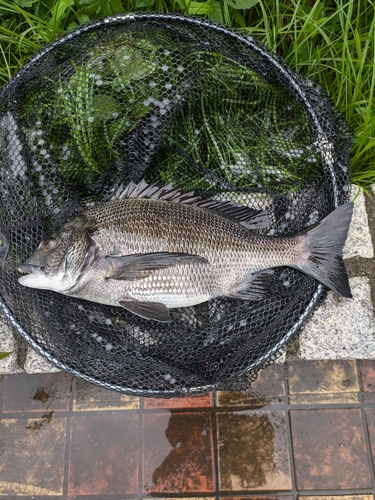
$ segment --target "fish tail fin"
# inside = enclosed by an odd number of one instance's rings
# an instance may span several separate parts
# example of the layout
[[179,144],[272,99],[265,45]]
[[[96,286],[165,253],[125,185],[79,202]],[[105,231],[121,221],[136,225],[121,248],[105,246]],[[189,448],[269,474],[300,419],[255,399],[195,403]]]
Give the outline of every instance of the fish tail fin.
[[353,210],[353,203],[346,203],[335,210],[315,226],[304,231],[304,247],[307,251],[304,252],[304,264],[296,266],[305,273],[313,277],[331,289],[348,298],[352,297],[349,284],[348,277],[342,257],[343,248],[348,232]]

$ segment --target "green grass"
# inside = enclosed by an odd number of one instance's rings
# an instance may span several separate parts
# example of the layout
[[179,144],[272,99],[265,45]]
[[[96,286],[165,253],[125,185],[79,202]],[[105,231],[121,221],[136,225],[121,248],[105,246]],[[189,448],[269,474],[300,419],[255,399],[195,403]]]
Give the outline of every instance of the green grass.
[[5,83],[22,65],[35,52],[46,42],[83,22],[121,12],[138,11],[161,11],[203,16],[243,30],[260,40],[273,51],[285,58],[290,67],[311,77],[322,84],[348,122],[355,135],[351,158],[354,182],[366,189],[375,181],[375,111],[374,106],[375,68],[375,4],[369,0],[285,0],[281,2],[277,0],[208,0],[204,1],[170,0],[0,0],[0,84]]

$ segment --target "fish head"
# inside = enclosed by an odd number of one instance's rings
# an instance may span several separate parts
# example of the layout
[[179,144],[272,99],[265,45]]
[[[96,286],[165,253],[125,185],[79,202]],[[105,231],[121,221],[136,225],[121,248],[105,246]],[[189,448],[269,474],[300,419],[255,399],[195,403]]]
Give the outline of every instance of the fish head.
[[71,224],[67,224],[60,230],[41,242],[34,254],[17,268],[24,275],[19,278],[19,283],[30,288],[53,290],[61,293],[68,292],[78,281],[83,272],[91,262],[95,254],[95,245],[87,229],[83,228],[78,228]]

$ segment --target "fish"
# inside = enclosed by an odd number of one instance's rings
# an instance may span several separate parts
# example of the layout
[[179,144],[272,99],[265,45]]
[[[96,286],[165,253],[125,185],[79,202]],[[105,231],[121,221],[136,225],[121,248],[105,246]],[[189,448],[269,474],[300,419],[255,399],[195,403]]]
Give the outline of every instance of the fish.
[[263,300],[270,286],[275,267],[288,266],[300,270],[345,297],[352,297],[342,253],[353,211],[353,203],[344,203],[318,223],[290,236],[274,236],[262,234],[259,229],[270,226],[269,214],[229,201],[224,202],[195,195],[193,191],[185,192],[170,185],[149,184],[144,180],[120,188],[112,200],[98,204],[81,212],[40,243],[34,254],[18,267],[20,274],[19,283],[27,287],[50,290],[72,297],[107,305],[121,307],[145,319],[166,322],[171,320],[170,309],[193,306],[219,297],[250,301]]

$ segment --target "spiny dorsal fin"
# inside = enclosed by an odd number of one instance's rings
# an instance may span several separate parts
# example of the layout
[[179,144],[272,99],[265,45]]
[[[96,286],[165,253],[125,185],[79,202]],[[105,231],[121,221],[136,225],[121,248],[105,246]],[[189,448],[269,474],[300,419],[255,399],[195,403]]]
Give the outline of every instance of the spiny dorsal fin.
[[195,195],[193,191],[185,192],[183,190],[174,188],[171,184],[163,185],[156,183],[149,185],[144,179],[138,184],[131,182],[127,187],[120,186],[113,199],[142,198],[160,200],[192,205],[219,212],[222,216],[232,218],[249,229],[258,229],[270,226],[269,218],[266,212],[257,211],[246,206],[238,205],[231,201],[219,201]]

